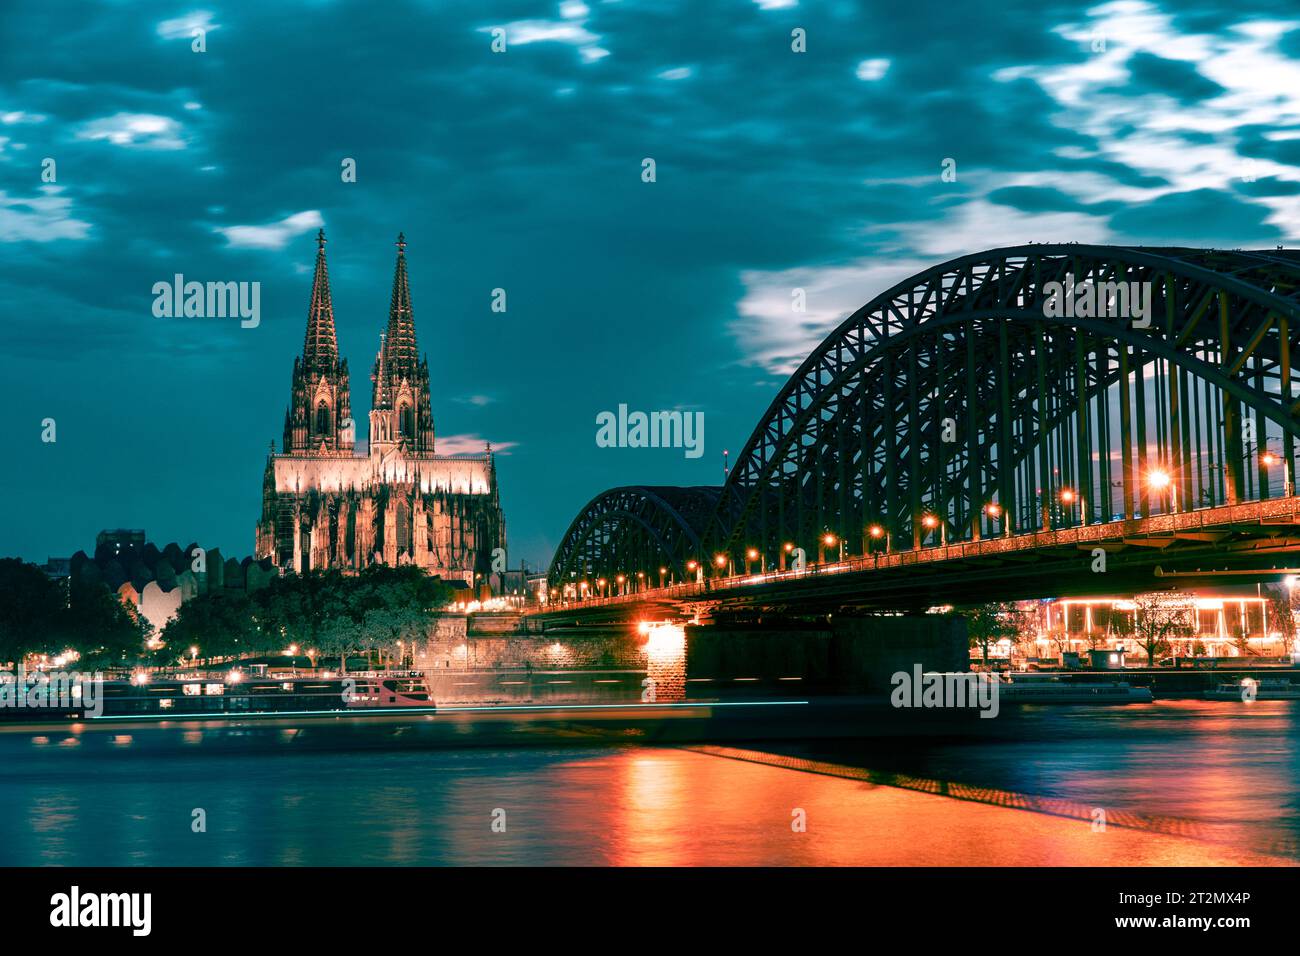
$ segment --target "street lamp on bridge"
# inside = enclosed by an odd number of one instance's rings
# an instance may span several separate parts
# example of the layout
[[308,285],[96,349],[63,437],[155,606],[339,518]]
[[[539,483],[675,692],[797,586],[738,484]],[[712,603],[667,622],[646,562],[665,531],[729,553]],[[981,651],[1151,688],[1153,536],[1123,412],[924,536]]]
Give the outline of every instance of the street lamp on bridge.
[[922,516],[921,523],[923,527],[930,531],[938,528],[940,532],[940,545],[946,548],[946,522],[942,521],[932,513],[927,513]]
[[1002,506],[996,502],[989,502],[984,507],[984,512],[991,520],[995,521],[1002,520],[1003,536],[1010,537],[1012,533],[1011,523]]
[[885,554],[890,553],[891,547],[891,537],[890,532],[879,524],[873,524],[868,527],[867,532],[870,539],[878,541],[883,538],[885,542]]
[[1266,468],[1281,463],[1283,467],[1283,493],[1286,498],[1294,495],[1291,472],[1291,462],[1286,458],[1266,450],[1260,456],[1260,464]]
[[1177,510],[1175,502],[1175,488],[1171,474],[1163,468],[1157,467],[1150,470],[1145,478],[1149,489],[1161,498],[1167,491],[1170,497],[1166,506],[1168,511],[1172,512]]

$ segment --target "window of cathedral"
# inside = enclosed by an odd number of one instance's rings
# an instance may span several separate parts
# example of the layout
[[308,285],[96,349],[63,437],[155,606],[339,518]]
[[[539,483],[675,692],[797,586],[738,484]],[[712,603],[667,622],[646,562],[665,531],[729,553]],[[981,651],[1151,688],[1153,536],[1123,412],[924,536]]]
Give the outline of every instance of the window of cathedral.
[[400,420],[400,430],[403,437],[408,438],[414,438],[414,430],[413,411],[410,405],[402,405],[399,412]]
[[318,405],[316,419],[316,426],[315,430],[317,434],[328,434],[330,430],[330,413],[329,408],[326,402],[322,401]]

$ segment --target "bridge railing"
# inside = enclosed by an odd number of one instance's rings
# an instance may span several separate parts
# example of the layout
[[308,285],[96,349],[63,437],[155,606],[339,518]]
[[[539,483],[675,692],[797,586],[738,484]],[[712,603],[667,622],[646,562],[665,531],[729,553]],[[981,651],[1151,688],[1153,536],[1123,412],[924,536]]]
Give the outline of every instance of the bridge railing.
[[1157,537],[1167,534],[1221,528],[1226,525],[1272,522],[1296,523],[1300,518],[1300,498],[1291,496],[1146,517],[990,538],[915,549],[849,556],[839,560],[808,564],[804,568],[729,575],[606,596],[556,602],[524,613],[535,614],[576,607],[588,608],[658,600],[677,601],[722,591],[802,578],[898,568],[997,555],[1003,553],[1106,542],[1129,537]]

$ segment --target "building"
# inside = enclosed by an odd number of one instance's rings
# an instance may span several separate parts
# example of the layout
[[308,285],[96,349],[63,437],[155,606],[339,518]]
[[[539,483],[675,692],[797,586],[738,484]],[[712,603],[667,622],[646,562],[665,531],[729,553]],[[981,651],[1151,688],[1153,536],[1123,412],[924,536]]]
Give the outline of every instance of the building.
[[107,547],[111,549],[115,554],[120,553],[124,550],[143,549],[146,543],[146,537],[144,529],[104,529],[99,532],[96,538],[96,553]]
[[[1018,603],[1012,634],[990,644],[990,657],[1032,661],[1041,660],[1087,659],[1093,652],[1114,651],[1128,665],[1147,665],[1145,639],[1158,636],[1159,628],[1143,627],[1143,615],[1154,613],[1167,618],[1169,627],[1160,637],[1160,657],[1229,657],[1282,658],[1300,653],[1300,642],[1290,589],[1269,585],[1258,588],[1252,585],[1203,589],[1193,593],[1160,592],[1136,599],[1125,596],[1056,599]],[[971,650],[973,659],[982,655],[981,648]]]
[[250,595],[276,578],[279,573],[269,560],[224,558],[218,548],[202,548],[195,542],[183,548],[173,541],[161,548],[147,540],[144,530],[119,531],[105,530],[98,535],[93,556],[81,550],[66,560],[70,581],[105,585],[131,613],[153,625],[155,640],[175,616],[184,602],[200,595],[215,593]]
[[322,231],[317,237],[318,247],[303,353],[293,364],[290,404],[285,418],[282,451],[271,450],[264,473],[262,514],[256,528],[256,554],[283,569],[301,572],[326,568],[357,570],[373,564],[415,564],[448,580],[487,582],[494,566],[504,567],[505,529],[490,445],[480,454],[437,455],[436,451],[429,364],[418,352],[403,239],[400,235],[388,320],[373,367],[368,439],[363,450],[356,447],[347,362],[339,354]]

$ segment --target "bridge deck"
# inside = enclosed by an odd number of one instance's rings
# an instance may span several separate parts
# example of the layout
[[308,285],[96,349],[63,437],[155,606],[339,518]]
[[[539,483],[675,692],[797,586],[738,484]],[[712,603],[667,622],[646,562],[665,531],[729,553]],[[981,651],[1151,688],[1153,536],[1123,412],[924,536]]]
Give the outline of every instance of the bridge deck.
[[[561,604],[526,612],[533,619],[553,620],[576,616],[622,617],[647,606],[783,608],[830,611],[846,606],[919,607],[927,603],[962,603],[1096,592],[1152,590],[1222,578],[1242,571],[1277,576],[1294,572],[1286,563],[1290,554],[1300,553],[1300,497],[1291,496],[1184,512],[960,542],[919,549],[860,555],[789,570],[713,577],[698,581]],[[1094,548],[1106,551],[1106,572],[1094,572]]]

